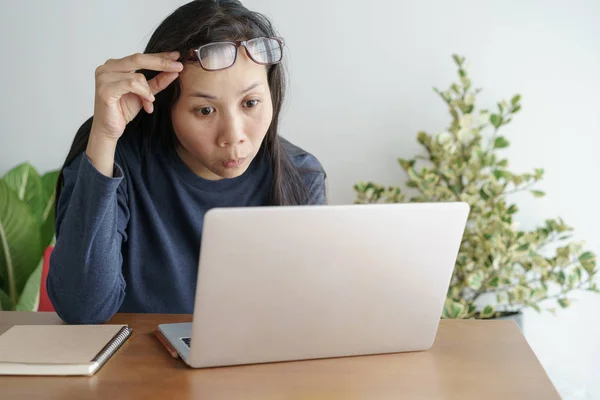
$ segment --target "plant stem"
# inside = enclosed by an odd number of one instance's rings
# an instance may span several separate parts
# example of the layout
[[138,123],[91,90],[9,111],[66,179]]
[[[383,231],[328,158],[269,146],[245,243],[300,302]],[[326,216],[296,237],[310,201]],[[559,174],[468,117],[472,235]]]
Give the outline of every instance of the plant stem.
[[585,284],[590,282],[590,281],[589,277],[588,279],[579,283],[578,285],[571,288],[565,291],[566,290],[564,290],[559,293],[550,296],[546,296],[542,298],[537,300],[537,302],[547,301],[548,300],[559,299],[560,297],[564,297],[568,292],[581,289],[584,285]]
[[513,289],[520,285],[528,285],[533,284],[540,281],[542,279],[538,278],[535,278],[530,280],[523,283],[516,283],[496,288],[488,289],[483,292],[484,293],[490,293],[505,292],[509,290]]
[[502,196],[506,196],[507,195],[521,192],[529,189],[534,186],[537,182],[538,181],[533,181],[535,182],[532,182],[523,187],[514,189],[503,193]]
[[487,151],[488,153],[493,151],[495,141],[499,128],[495,128],[490,141]]
[[552,236],[550,236],[543,242],[536,247],[536,252],[538,252],[546,246],[551,243],[557,240],[558,234],[552,234]]

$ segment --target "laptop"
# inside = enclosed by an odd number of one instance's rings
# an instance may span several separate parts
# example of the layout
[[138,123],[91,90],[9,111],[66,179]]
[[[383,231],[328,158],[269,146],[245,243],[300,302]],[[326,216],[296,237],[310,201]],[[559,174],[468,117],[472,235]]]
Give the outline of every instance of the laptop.
[[192,323],[160,324],[157,330],[189,367],[199,368],[418,351],[428,350],[433,344],[469,212],[469,206],[462,203],[419,203],[228,208],[214,208],[205,215]]

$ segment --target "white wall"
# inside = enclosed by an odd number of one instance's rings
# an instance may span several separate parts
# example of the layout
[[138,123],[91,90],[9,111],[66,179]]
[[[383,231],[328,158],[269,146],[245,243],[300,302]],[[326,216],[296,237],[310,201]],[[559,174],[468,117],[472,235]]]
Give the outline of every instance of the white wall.
[[93,113],[94,89],[94,70],[109,58],[119,58],[135,52],[141,52],[153,31],[163,19],[182,2],[171,0],[88,1],[72,0],[50,1],[40,0],[1,0],[0,5],[0,75],[2,79],[0,103],[0,174],[22,161],[28,160],[42,171],[61,167],[75,133],[81,123]]
[[[417,131],[439,132],[449,123],[446,109],[431,90],[432,86],[444,88],[454,79],[455,69],[449,56],[456,52],[471,60],[474,85],[485,88],[480,100],[491,108],[496,100],[521,92],[523,109],[506,132],[512,145],[507,152],[513,169],[521,172],[542,166],[548,175],[540,187],[549,194],[543,201],[519,196],[521,226],[531,227],[546,217],[562,216],[593,251],[600,254],[599,212],[597,205],[599,160],[596,156],[600,141],[600,79],[600,27],[595,23],[600,13],[600,2],[593,0],[566,1],[469,0],[357,1],[341,0],[301,1],[247,0],[245,4],[272,17],[281,34],[286,38],[291,88],[281,132],[319,157],[330,176],[332,204],[353,202],[352,185],[359,180],[373,180],[388,184],[405,181],[395,159],[410,156],[419,150],[415,138]],[[183,1],[129,1],[125,6],[119,1],[88,2],[2,1],[0,8],[0,75],[3,79],[0,109],[0,174],[25,159],[44,170],[60,166],[77,127],[93,110],[93,69],[107,58],[141,51],[156,24]],[[526,337],[563,397],[570,399],[600,398],[600,322],[600,295],[582,294],[571,309],[560,311],[557,317],[527,313],[525,325]]]

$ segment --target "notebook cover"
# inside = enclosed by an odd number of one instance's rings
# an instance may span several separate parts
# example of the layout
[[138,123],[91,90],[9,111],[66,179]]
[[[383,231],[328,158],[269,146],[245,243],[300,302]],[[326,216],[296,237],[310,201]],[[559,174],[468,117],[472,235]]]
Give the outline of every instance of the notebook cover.
[[[73,374],[79,371],[93,374],[109,359],[131,334],[131,330],[125,325],[15,325],[0,336],[0,374],[12,374],[12,370],[20,374],[61,374],[66,373]],[[86,372],[82,367],[87,365],[89,367]]]

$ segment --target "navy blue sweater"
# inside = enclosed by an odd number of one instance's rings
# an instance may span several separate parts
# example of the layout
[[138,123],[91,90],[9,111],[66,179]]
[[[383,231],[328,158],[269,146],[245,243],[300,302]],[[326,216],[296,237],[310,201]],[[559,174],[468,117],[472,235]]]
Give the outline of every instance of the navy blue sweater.
[[[272,182],[272,169],[267,155],[260,151],[245,173],[236,178],[211,181],[199,177],[193,173],[175,152],[142,156],[142,145],[140,141],[126,135],[119,140],[115,156],[114,177],[103,176],[83,153],[64,169],[64,187],[58,203],[56,217],[56,244],[51,256],[47,284],[48,294],[59,316],[68,323],[101,323],[111,318],[116,312],[157,313],[193,313],[193,308],[204,213],[214,207],[260,206],[269,204]],[[290,160],[298,168],[309,192],[308,204],[325,204],[325,174],[317,159],[305,151],[282,139]]]

